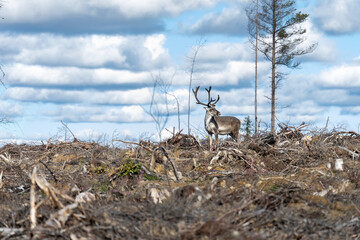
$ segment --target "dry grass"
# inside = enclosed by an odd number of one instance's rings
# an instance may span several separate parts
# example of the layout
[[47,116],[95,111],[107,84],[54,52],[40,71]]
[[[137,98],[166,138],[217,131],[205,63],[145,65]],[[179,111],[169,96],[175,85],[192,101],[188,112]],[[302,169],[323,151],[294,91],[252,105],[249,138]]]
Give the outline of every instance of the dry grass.
[[[300,129],[286,126],[275,138],[266,136],[244,140],[239,144],[223,141],[218,151],[210,152],[193,137],[180,134],[159,145],[141,142],[127,148],[111,148],[94,143],[80,142],[37,145],[6,145],[0,149],[0,238],[8,239],[216,239],[360,239],[360,166],[359,157],[360,139],[358,134],[351,132],[312,132],[305,138]],[[151,159],[154,164],[150,170]]]

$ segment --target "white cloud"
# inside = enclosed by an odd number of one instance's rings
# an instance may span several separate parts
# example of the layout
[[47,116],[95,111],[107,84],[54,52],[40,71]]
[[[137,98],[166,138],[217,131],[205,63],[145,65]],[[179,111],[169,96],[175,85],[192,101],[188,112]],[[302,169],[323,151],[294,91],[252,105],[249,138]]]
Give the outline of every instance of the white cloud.
[[82,106],[76,105],[64,105],[59,107],[54,111],[49,111],[43,114],[50,116],[55,120],[59,121],[60,120],[71,122],[116,122],[121,123],[142,122],[146,122],[151,121],[150,117],[146,114],[142,108],[138,105],[126,106],[120,108],[110,107],[102,107]]
[[4,13],[6,18],[13,22],[23,22],[27,21],[36,22],[41,22],[50,19],[55,19],[79,15],[94,16],[101,17],[101,14],[111,11],[130,19],[146,17],[160,17],[164,15],[169,15],[173,16],[190,9],[203,8],[213,6],[218,0],[201,0],[185,1],[169,0],[165,1],[161,0],[146,0],[141,2],[141,4],[135,0],[126,1],[110,0],[106,1],[100,0],[81,0],[77,1],[67,0],[60,1],[46,0],[35,0],[31,1],[23,0],[18,0],[16,1],[10,1],[5,4],[6,10]]
[[360,31],[360,20],[359,16],[360,8],[360,2],[357,0],[320,0],[315,10],[315,16],[319,22],[319,26],[326,31],[338,34],[348,33],[352,33],[356,31]]
[[347,88],[356,87],[360,87],[360,66],[354,65],[343,65],[341,66],[335,67],[328,69],[324,71],[319,75],[319,79],[318,81],[322,86],[329,87],[342,87]]
[[50,67],[38,65],[25,65],[20,63],[5,66],[3,67],[7,74],[6,84],[11,85],[34,86],[88,86],[86,87],[104,85],[102,86],[125,84],[148,84],[152,82],[150,72],[136,72],[125,70],[116,70],[103,68],[91,69],[72,67]]
[[215,12],[207,14],[193,25],[189,27],[188,31],[192,33],[204,35],[209,34],[214,34],[237,35],[245,35],[248,33],[247,28],[247,17],[244,9],[240,7],[235,7],[231,8],[224,8],[221,13],[215,13]]
[[337,60],[338,52],[334,41],[333,41],[328,38],[314,26],[310,19],[307,21],[303,22],[302,27],[307,30],[306,31],[305,35],[306,39],[307,40],[298,47],[303,48],[305,48],[313,44],[317,44],[316,48],[313,52],[300,57],[300,60],[304,59],[305,60],[325,61],[325,62]]
[[73,14],[80,13],[85,10],[82,5],[80,1],[76,2],[69,0],[60,1],[56,2],[49,0],[35,0],[33,1],[19,0],[17,1],[10,1],[5,4],[4,9],[4,15],[8,21],[13,22],[25,21],[36,22],[40,22],[50,18],[58,18],[63,17],[67,14],[71,13]]
[[93,7],[107,8],[113,8],[117,10],[120,14],[124,15],[129,18],[136,18],[140,16],[154,16],[171,15],[173,16],[185,11],[198,8],[202,8],[214,6],[215,3],[219,1],[215,0],[201,0],[187,1],[169,0],[165,1],[161,0],[146,0],[141,2],[141,4],[135,0],[125,1],[109,0],[111,1],[94,0],[89,1],[89,5]]
[[49,34],[29,35],[0,34],[0,52],[4,61],[19,63],[30,65],[57,66],[63,66],[97,68],[106,66],[111,68],[126,69],[140,71],[138,70],[160,69],[170,64],[170,57],[164,46],[166,38],[163,34],[145,36],[120,36],[92,35],[69,37]]
[[0,100],[0,119],[9,117],[13,117],[22,116],[23,112],[23,108],[20,104],[20,103]]
[[[200,71],[198,73],[196,72],[198,80],[197,82],[201,85],[207,85],[222,86],[229,85],[236,86],[242,84],[249,85],[249,79],[252,79],[254,75],[254,63],[250,62],[236,61],[230,61],[224,64],[208,63],[203,63],[199,64]],[[263,72],[266,68],[266,63],[259,63],[258,68],[259,66],[259,72]]]
[[298,102],[293,104],[289,109],[284,109],[284,112],[291,115],[303,115],[312,116],[317,115],[324,111],[324,107],[318,106],[317,103],[312,100],[302,99],[302,100]]
[[[219,86],[249,84],[248,80],[253,78],[255,70],[254,58],[254,53],[248,45],[247,43],[233,43],[215,42],[213,43],[206,44],[199,50],[195,64],[194,72],[195,85],[210,85]],[[260,61],[258,63],[258,74],[265,74],[268,70],[268,63]],[[187,74],[181,77],[185,80],[179,80],[185,85],[189,78]],[[189,51],[188,56],[194,56],[194,48]],[[175,77],[177,83],[178,76]]]
[[341,106],[343,107],[348,106],[352,106],[357,105],[360,101],[360,95],[356,94],[352,94],[349,89],[320,89],[314,91],[314,100],[318,102],[320,104],[326,106]]
[[165,36],[161,34],[158,35],[150,36],[146,38],[146,40],[144,44],[145,48],[147,48],[151,53],[151,57],[153,61],[163,54],[167,52],[166,51],[163,47],[164,44],[166,39],[165,40]]
[[[7,140],[16,138],[16,135],[15,134],[8,131],[2,131],[4,130],[0,131],[0,139],[4,139]],[[4,145],[2,144],[4,143],[8,143],[8,141],[0,141],[0,146]]]
[[[201,48],[200,47],[199,53],[197,59],[198,62],[213,62],[217,63],[220,62],[237,61],[254,60],[254,52],[247,43],[240,43],[218,42],[206,44]],[[188,54],[191,55],[191,53]]]
[[86,141],[94,141],[103,140],[100,138],[104,137],[104,133],[102,133],[98,131],[93,129],[88,129],[82,129],[75,132],[74,134],[76,137],[77,138]]
[[341,109],[341,112],[344,114],[351,114],[356,115],[360,114],[360,106],[355,106],[353,107],[345,107]]
[[68,90],[54,89],[38,88],[16,87],[11,88],[7,89],[4,95],[5,98],[10,99],[22,101],[43,102],[68,103],[69,102],[77,103],[100,104],[112,104],[116,105],[121,104],[148,104],[151,100],[151,89],[147,88],[143,88],[131,90],[117,90],[105,91],[83,90]]

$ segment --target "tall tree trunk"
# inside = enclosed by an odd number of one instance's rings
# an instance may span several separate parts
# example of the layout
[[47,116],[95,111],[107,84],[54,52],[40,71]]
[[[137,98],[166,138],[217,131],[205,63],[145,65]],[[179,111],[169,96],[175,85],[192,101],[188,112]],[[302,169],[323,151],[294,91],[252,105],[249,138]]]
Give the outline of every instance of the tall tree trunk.
[[272,11],[273,17],[272,15],[273,20],[272,27],[272,35],[273,33],[272,40],[272,77],[271,82],[272,80],[271,87],[271,132],[274,133],[275,131],[275,97],[276,83],[275,85],[276,78],[275,80],[276,74],[276,64],[275,60],[276,60],[275,56],[276,50],[276,24],[276,0],[273,0],[273,7]]
[[254,102],[255,100],[254,106],[255,104],[255,135],[257,135],[258,131],[257,126],[258,128],[258,124],[257,107],[257,68],[258,68],[257,64],[258,60],[257,61],[258,45],[258,0],[257,0],[256,7],[256,39],[255,56],[255,98]]

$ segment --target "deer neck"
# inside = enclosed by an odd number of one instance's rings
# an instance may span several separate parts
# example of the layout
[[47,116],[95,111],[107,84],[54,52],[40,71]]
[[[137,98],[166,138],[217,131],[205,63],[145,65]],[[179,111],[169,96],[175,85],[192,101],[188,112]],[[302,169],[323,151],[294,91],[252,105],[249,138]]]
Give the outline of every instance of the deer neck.
[[204,119],[205,128],[209,128],[208,127],[213,120],[214,122],[214,116],[213,116],[208,112],[207,111]]

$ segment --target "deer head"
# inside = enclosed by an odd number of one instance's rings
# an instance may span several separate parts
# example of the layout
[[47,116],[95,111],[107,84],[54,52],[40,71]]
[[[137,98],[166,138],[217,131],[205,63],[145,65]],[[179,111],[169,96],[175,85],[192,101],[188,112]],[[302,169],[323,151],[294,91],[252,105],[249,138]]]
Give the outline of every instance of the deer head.
[[197,99],[197,104],[200,104],[206,106],[210,108],[215,108],[215,104],[220,100],[220,98],[219,94],[216,100],[211,98],[211,97],[210,93],[212,88],[210,85],[208,90],[206,87],[205,89],[208,93],[208,102],[207,104],[200,102],[197,96],[198,91],[200,87],[201,86],[197,86],[195,91],[193,88],[192,91],[193,91],[196,101]]
[[216,143],[215,144],[217,148],[218,140],[218,135],[229,135],[237,141],[239,136],[239,131],[241,123],[240,120],[235,117],[229,116],[220,116],[220,112],[215,108],[215,104],[220,100],[220,96],[218,95],[217,99],[211,98],[211,86],[209,86],[209,89],[205,88],[208,94],[208,99],[207,103],[204,103],[199,100],[197,94],[200,87],[201,86],[197,86],[195,91],[193,88],[193,91],[197,104],[204,105],[205,107],[206,113],[204,121],[205,128],[210,136],[210,150],[212,150],[212,134],[216,135],[215,136]]

